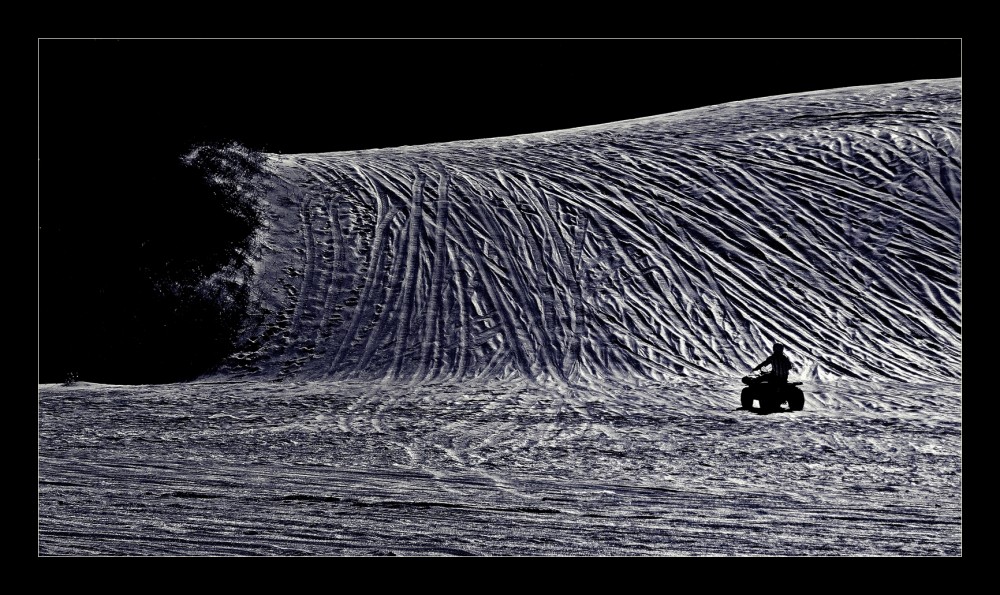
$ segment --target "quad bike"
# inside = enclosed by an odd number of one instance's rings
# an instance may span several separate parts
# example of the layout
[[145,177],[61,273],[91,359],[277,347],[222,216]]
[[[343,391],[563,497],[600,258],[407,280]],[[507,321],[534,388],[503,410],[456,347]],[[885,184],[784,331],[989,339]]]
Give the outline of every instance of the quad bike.
[[769,374],[765,374],[743,376],[742,382],[748,386],[741,391],[741,406],[746,409],[751,409],[755,400],[759,403],[759,411],[780,411],[782,404],[787,403],[789,410],[794,411],[801,411],[804,406],[804,394],[800,388],[801,382],[783,382],[777,381]]

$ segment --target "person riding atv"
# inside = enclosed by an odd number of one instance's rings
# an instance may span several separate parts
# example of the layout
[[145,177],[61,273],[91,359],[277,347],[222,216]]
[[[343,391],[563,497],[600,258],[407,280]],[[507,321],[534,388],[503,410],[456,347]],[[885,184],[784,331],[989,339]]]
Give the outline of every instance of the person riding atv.
[[743,383],[749,385],[741,393],[741,406],[747,409],[751,409],[755,399],[759,404],[759,410],[764,411],[775,411],[780,410],[780,405],[787,402],[790,410],[796,411],[804,409],[804,396],[799,386],[801,382],[788,383],[787,379],[791,366],[789,358],[783,353],[785,347],[779,343],[775,343],[771,355],[750,371],[754,372],[770,364],[771,371],[755,376],[746,376],[742,379]]
[[767,365],[771,365],[771,371],[765,376],[773,382],[785,384],[787,379],[791,366],[789,358],[783,354],[784,346],[778,342],[773,345],[773,351],[771,355],[751,370],[752,372],[760,369]]

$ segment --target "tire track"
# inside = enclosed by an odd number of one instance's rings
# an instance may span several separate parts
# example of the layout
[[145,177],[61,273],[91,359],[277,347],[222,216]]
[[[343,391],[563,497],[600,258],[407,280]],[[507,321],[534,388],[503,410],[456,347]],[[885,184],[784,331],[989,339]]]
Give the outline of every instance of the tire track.
[[[275,170],[298,189],[271,207],[280,214],[291,207],[300,218],[302,272],[285,300],[287,345],[263,349],[258,366],[265,375],[422,381],[481,379],[513,375],[537,380],[601,382],[613,378],[665,378],[673,374],[729,374],[748,365],[773,340],[795,348],[810,375],[825,367],[856,378],[935,379],[960,377],[960,141],[960,80],[788,96],[543,135],[275,159]],[[929,356],[928,345],[935,345],[944,360]],[[283,166],[303,171],[284,175]]]

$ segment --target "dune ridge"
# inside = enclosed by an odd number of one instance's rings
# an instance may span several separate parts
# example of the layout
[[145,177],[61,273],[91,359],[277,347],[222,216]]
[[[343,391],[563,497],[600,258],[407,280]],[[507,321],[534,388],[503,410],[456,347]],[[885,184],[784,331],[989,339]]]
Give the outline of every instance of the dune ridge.
[[268,221],[253,283],[260,310],[247,334],[246,347],[214,374],[218,377],[417,381],[464,381],[519,378],[589,384],[615,380],[742,375],[769,352],[772,341],[784,342],[794,365],[792,376],[807,380],[855,379],[912,382],[955,382],[961,379],[961,79],[948,79],[830,90],[732,103],[631,121],[520,136],[352,152],[267,156],[274,183],[267,200]]

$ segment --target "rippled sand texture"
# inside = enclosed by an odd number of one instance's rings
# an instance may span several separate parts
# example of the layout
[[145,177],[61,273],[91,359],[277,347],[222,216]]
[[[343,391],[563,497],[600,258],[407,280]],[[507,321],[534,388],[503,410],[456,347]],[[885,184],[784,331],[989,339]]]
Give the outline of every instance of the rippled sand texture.
[[45,387],[40,391],[39,458],[39,552],[43,555],[586,555],[847,555],[956,556],[962,554],[961,395],[958,385],[835,383],[810,389],[803,412],[762,415],[738,409],[738,387],[698,381],[601,392],[546,388],[519,383],[503,383],[474,390],[449,385],[383,386],[361,381],[290,381],[119,387]]
[[250,352],[239,354],[225,375],[335,379],[450,380],[510,377],[590,383],[598,380],[741,374],[768,354],[772,341],[785,342],[797,376],[812,380],[843,378],[904,381],[954,381],[960,378],[961,80],[957,79],[844,89],[746,101],[638,120],[544,134],[367,151],[270,157],[278,182],[271,196],[271,229],[260,266],[259,289],[267,309]]

